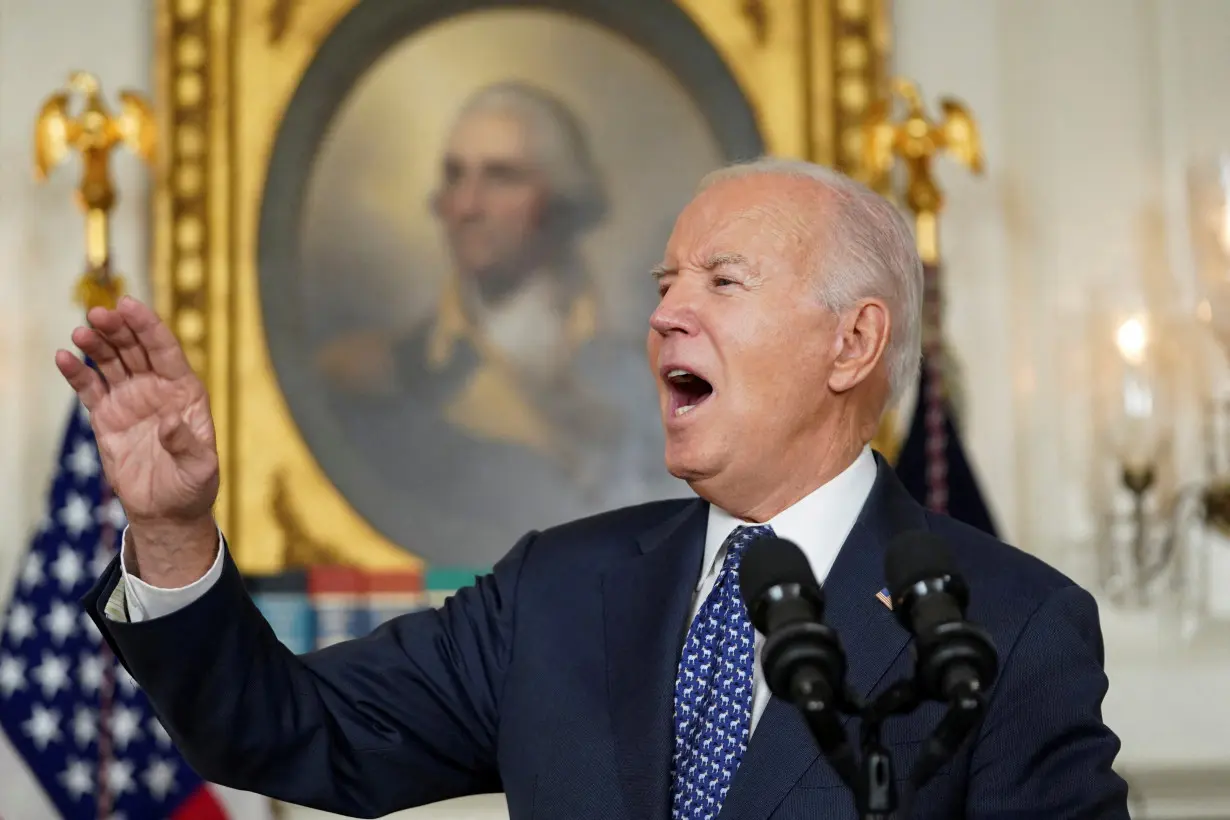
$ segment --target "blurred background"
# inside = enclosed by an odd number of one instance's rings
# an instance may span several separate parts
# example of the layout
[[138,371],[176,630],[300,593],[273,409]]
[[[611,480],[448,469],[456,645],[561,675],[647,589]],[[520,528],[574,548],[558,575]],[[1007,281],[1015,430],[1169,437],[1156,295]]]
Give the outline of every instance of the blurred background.
[[[111,286],[90,250],[77,194],[83,166],[73,147],[38,181],[34,145],[57,132],[43,105],[80,69],[98,78],[103,106],[129,132],[104,161],[116,190],[105,260],[130,292],[153,303],[181,337],[214,396],[226,483],[218,512],[255,593],[287,643],[304,651],[363,631],[400,610],[432,605],[492,563],[525,529],[631,501],[687,492],[661,475],[652,388],[637,359],[653,290],[647,274],[692,186],[708,168],[766,151],[838,165],[894,197],[917,222],[932,278],[926,375],[943,388],[909,395],[878,441],[919,496],[1056,565],[1098,596],[1111,684],[1104,717],[1124,741],[1117,767],[1131,784],[1135,818],[1230,818],[1230,105],[1230,1],[1216,0],[715,0],[636,2],[605,17],[580,0],[466,13],[450,2],[146,0],[0,0],[0,603],[0,818],[95,817],[98,793],[117,811],[162,780],[135,757],[141,743],[174,762],[135,692],[104,704],[64,642],[91,638],[54,607],[84,590],[121,521],[103,489],[73,452],[90,445],[51,357],[83,318],[79,281]],[[494,391],[467,396],[405,364],[433,350],[456,356],[472,343]],[[552,284],[544,303],[530,286],[515,316],[474,308],[466,284],[484,277]],[[911,169],[890,150],[912,113],[930,122],[929,161]],[[576,373],[576,390],[547,407],[523,406],[527,385]],[[232,817],[315,814],[226,794]],[[458,465],[416,485],[400,467],[432,446],[433,459]],[[407,816],[502,816],[498,796]],[[541,443],[541,425],[568,432],[563,453]],[[46,693],[43,730],[20,698]],[[909,199],[923,184],[943,194],[942,209]],[[409,535],[429,512],[440,528],[416,544]],[[923,423],[929,394],[946,416],[940,428]],[[143,728],[115,737],[127,708]],[[77,115],[85,84],[70,89],[68,117]],[[467,214],[486,208],[486,229],[471,229]],[[193,788],[186,770],[168,794]],[[64,513],[81,497],[86,521]]]

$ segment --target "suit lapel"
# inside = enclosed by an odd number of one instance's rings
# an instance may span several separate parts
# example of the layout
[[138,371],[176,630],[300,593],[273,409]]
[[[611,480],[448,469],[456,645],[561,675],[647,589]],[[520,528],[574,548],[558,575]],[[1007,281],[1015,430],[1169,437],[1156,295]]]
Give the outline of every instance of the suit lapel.
[[696,582],[700,575],[709,506],[698,499],[666,522],[640,537],[638,554],[605,573],[602,586],[610,709],[621,783],[628,806],[628,816],[636,818],[669,818],[669,786],[673,741],[673,709],[675,677]]
[[794,706],[776,697],[771,697],[759,722],[733,780],[719,816],[736,820],[761,820],[769,815],[817,758],[818,748],[802,716]]
[[891,467],[877,454],[878,473],[875,488],[850,537],[839,554],[824,586],[826,597],[825,622],[838,632],[848,659],[847,684],[862,697],[866,697],[877,685],[889,667],[908,643],[910,636],[876,595],[884,586],[884,561],[888,545],[897,534],[909,530],[927,530],[925,511],[907,492]]
[[[865,506],[823,584],[826,599],[825,622],[837,631],[848,658],[847,684],[863,698],[872,691],[907,644],[910,636],[875,595],[883,586],[883,563],[888,544],[899,531],[927,528],[924,511],[903,488],[890,465],[877,453],[877,479]],[[761,718],[731,786],[720,816],[742,820],[765,820],[821,754],[801,715],[794,706],[773,696]]]

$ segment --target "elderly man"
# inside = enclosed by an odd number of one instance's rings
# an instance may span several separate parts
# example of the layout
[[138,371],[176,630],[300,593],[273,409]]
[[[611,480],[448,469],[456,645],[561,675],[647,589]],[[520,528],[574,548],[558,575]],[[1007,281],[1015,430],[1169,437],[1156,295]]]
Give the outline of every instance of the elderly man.
[[[297,658],[280,645],[251,603],[209,512],[220,480],[207,396],[166,327],[135,300],[89,314],[95,328],[75,330],[73,341],[98,363],[102,378],[63,350],[56,362],[90,411],[109,479],[130,514],[124,549],[87,599],[89,611],[122,662],[145,688],[187,760],[213,781],[339,812],[367,816],[469,793],[504,790],[513,818],[852,818],[854,804],[793,707],[770,695],[749,652],[741,663],[701,666],[691,659],[756,637],[735,589],[738,565],[749,540],[770,532],[798,542],[828,592],[828,622],[839,631],[849,654],[848,685],[865,696],[909,672],[909,635],[877,599],[887,541],[902,530],[929,530],[950,542],[974,594],[968,615],[991,631],[1003,665],[977,736],[916,796],[915,817],[1127,818],[1125,784],[1111,769],[1120,743],[1100,719],[1106,684],[1096,606],[1088,594],[1043,563],[914,503],[867,444],[890,397],[912,378],[919,358],[920,265],[908,230],[890,204],[847,179],[815,166],[769,160],[721,171],[681,213],[656,275],[662,299],[650,319],[647,353],[658,382],[668,468],[700,497],[631,507],[524,535],[492,572],[436,610],[402,616],[368,637]],[[887,725],[883,739],[906,774],[940,716],[933,704]],[[721,695],[731,708],[708,708]]]

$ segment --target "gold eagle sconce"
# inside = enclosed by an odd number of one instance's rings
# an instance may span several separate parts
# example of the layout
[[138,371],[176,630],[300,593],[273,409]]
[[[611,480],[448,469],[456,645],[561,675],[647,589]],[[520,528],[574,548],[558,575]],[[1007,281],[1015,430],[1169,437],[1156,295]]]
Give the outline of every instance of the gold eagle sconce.
[[[863,127],[862,171],[871,178],[878,179],[890,171],[898,158],[904,163],[907,175],[905,204],[914,215],[937,214],[942,208],[943,198],[932,174],[932,160],[945,152],[977,176],[984,172],[984,159],[980,131],[969,109],[960,101],[948,96],[939,100],[942,117],[937,123],[929,120],[917,85],[904,77],[892,80],[892,95],[878,100],[870,106]],[[892,118],[893,97],[900,97],[906,104],[905,118],[898,120]],[[923,260],[933,264],[939,260]]]
[[[123,145],[148,164],[153,164],[156,147],[156,123],[150,106],[135,92],[127,90],[119,92],[120,114],[112,115],[105,106],[97,78],[90,73],[78,71],[72,74],[65,89],[48,97],[42,106],[34,127],[35,174],[39,182],[46,181],[53,169],[64,162],[74,150],[82,157],[82,175],[76,194],[77,203],[86,216],[86,270],[77,287],[77,300],[87,308],[97,305],[113,307],[122,290],[122,280],[111,272],[109,222],[117,197],[110,171],[110,154],[118,146]],[[74,116],[68,111],[75,95],[82,99],[81,111]]]

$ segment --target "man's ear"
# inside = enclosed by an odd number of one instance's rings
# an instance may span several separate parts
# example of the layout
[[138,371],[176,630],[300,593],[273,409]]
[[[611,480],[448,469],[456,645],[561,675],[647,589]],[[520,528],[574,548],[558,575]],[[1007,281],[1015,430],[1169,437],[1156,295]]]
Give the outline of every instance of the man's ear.
[[843,314],[838,324],[837,353],[828,383],[830,389],[838,393],[848,391],[865,381],[876,369],[886,348],[891,333],[891,320],[886,305],[878,299],[870,298],[861,301]]

